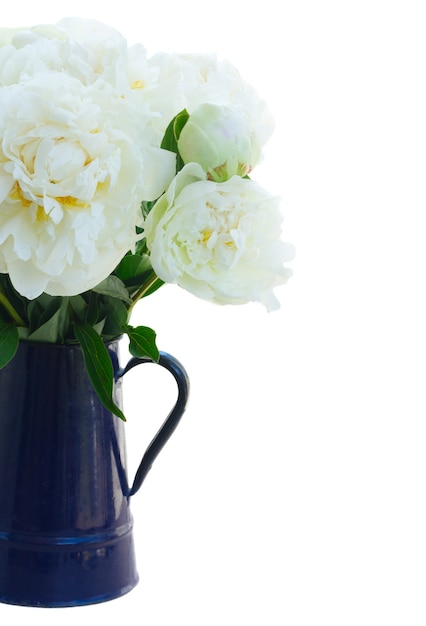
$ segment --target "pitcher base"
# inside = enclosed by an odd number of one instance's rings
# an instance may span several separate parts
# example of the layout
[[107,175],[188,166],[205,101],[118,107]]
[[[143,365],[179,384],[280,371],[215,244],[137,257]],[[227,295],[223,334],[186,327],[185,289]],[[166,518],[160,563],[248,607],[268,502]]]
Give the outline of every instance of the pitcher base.
[[36,546],[20,545],[0,538],[0,602],[22,606],[39,607],[68,607],[99,603],[115,599],[131,591],[138,584],[138,575],[136,569],[132,534],[128,535],[108,544]]

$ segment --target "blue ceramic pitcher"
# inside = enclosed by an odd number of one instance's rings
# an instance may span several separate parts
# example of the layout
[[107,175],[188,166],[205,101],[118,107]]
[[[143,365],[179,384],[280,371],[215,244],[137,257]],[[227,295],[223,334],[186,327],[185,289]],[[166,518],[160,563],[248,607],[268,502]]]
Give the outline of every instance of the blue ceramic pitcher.
[[[169,370],[177,382],[178,392],[177,402],[145,453],[133,482],[129,486],[126,468],[125,433],[126,425],[102,406],[87,375],[80,347],[21,342],[15,357],[0,373],[0,601],[20,605],[51,607],[82,605],[110,600],[130,591],[138,582],[132,531],[133,524],[128,500],[140,487],[154,460],[176,427],[185,409],[189,385],[185,370],[177,360],[162,352],[159,364]],[[118,341],[108,344],[115,374],[114,401],[121,406],[121,378],[132,368],[150,360],[134,358],[121,370],[118,359]]]

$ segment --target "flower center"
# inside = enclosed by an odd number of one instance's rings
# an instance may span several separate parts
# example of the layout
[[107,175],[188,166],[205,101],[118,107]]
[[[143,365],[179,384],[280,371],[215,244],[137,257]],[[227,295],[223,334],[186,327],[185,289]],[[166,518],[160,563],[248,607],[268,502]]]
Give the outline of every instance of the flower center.
[[145,85],[143,81],[138,79],[133,82],[131,86],[131,89],[142,89],[146,86]]
[[66,196],[62,197],[58,197],[54,199],[64,207],[64,208],[69,209],[85,209],[91,206],[90,204],[72,196]]
[[201,237],[199,241],[208,249],[212,251],[216,248],[223,246],[229,250],[231,249],[236,251],[237,247],[233,234],[238,228],[238,217],[228,212],[221,211],[212,203],[207,200],[206,206],[209,210],[210,217],[209,222],[211,223],[200,232]]
[[29,208],[32,204],[32,201],[27,199],[24,195],[20,185],[18,181],[15,181],[15,182],[9,194],[10,199],[13,200],[19,201],[25,208]]
[[[47,222],[49,219],[49,215],[44,206],[41,198],[39,204],[33,200],[28,199],[25,195],[18,181],[15,182],[9,194],[9,198],[20,203],[25,208],[31,209],[30,208],[34,207],[35,213],[34,218],[37,223]],[[79,199],[73,196],[67,195],[69,196],[59,196],[52,199],[62,206],[62,208],[71,210],[76,209],[86,209],[90,207],[90,204]]]

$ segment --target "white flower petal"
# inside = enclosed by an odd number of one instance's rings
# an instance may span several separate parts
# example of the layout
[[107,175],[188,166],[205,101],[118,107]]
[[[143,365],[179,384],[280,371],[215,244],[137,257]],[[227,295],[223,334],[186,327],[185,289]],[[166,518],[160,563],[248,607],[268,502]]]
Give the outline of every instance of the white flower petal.
[[[175,155],[159,148],[161,139],[152,120],[158,116],[141,98],[137,82],[130,83],[129,55],[125,39],[113,29],[95,21],[69,18],[54,26],[43,26],[0,33],[0,267],[9,274],[16,289],[27,298],[37,297],[41,289],[53,295],[73,295],[90,289],[110,274],[124,255],[133,248],[138,238],[136,227],[142,220],[140,205],[142,200],[155,200],[167,187],[175,172]],[[132,68],[147,68],[145,50],[139,48],[132,51]]]
[[0,175],[0,203],[8,196],[13,186],[15,181],[14,181],[13,177],[8,174],[4,174],[6,175]]
[[275,287],[286,282],[292,272],[282,264],[292,259],[291,250],[280,241],[281,216],[277,200],[251,180],[235,176],[223,183],[208,181],[199,164],[190,163],[181,170],[162,198],[156,203],[146,219],[144,228],[154,270],[162,280],[177,284],[199,297],[221,304],[241,304],[253,301],[262,302],[270,311],[277,307],[277,301],[273,293]]
[[49,275],[44,275],[33,265],[19,259],[13,261],[8,263],[7,269],[11,280],[16,290],[30,299],[34,299],[44,292],[49,281]]

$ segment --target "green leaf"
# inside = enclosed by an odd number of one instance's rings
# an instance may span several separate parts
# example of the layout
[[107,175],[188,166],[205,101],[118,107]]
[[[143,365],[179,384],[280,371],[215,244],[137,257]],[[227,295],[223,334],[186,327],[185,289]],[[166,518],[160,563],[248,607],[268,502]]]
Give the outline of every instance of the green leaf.
[[[145,220],[147,217],[154,205],[155,205],[156,201],[142,201],[141,206],[142,215]],[[139,247],[141,243],[142,242],[139,242]]]
[[184,109],[174,117],[171,121],[166,129],[161,145],[161,148],[165,149],[178,154],[178,150],[177,143],[181,132],[184,126],[189,118],[189,114],[186,109]]
[[19,340],[28,340],[29,335],[29,331],[27,327],[17,327],[18,332]]
[[113,393],[114,377],[112,363],[105,344],[99,334],[89,324],[74,325],[74,330],[75,336],[81,347],[83,352],[86,368],[91,381],[98,396],[103,405],[112,413],[125,421],[125,417],[120,408],[116,406],[112,397]]
[[176,141],[176,143],[179,139],[182,130],[189,118],[189,114],[186,109],[185,109],[175,116],[174,121],[174,134]]
[[129,338],[129,350],[132,355],[138,357],[147,357],[157,363],[159,359],[159,352],[156,343],[156,334],[154,330],[148,327],[142,326],[135,327],[127,326],[124,329]]
[[14,357],[18,347],[19,341],[19,336],[17,327],[4,321],[3,319],[0,319],[0,368],[4,367]]
[[127,286],[133,286],[140,283],[140,278],[150,272],[152,269],[151,262],[147,254],[139,255],[140,254],[135,255],[131,254],[124,257],[116,268],[115,273],[120,280]]
[[[149,256],[145,254],[139,255],[126,256],[115,270],[125,284],[133,300],[137,294],[139,294],[142,288],[144,296],[151,294],[165,283],[156,276],[151,264]],[[152,282],[152,286],[145,291],[144,285]],[[156,278],[155,282],[151,281],[154,276]]]
[[97,334],[103,336],[103,331],[105,322],[105,318],[103,318],[93,325],[93,327]]
[[91,290],[97,293],[118,298],[130,304],[131,302],[127,288],[119,277],[114,275],[110,275],[104,280],[94,288]]
[[122,301],[114,298],[109,298],[104,301],[102,310],[105,317],[105,321],[103,329],[103,334],[104,338],[112,339],[118,337],[123,334],[126,325],[128,320],[128,310]]
[[69,301],[68,297],[56,297],[45,301],[46,308],[42,309],[40,305],[36,300],[31,302],[28,308],[28,312],[30,320],[30,331],[28,337],[31,341],[45,342],[50,343],[62,343],[64,339],[69,323],[68,305]]
[[[19,327],[23,321],[25,325],[27,306],[29,301],[15,290],[7,274],[0,274],[0,292],[10,305],[13,311],[12,317]],[[10,308],[6,306],[6,310],[11,314]]]
[[80,295],[78,295],[69,297],[69,304],[76,317],[78,321],[83,322],[85,321],[87,310],[87,304],[84,298]]
[[92,291],[88,291],[88,304],[86,312],[86,322],[91,326],[95,325],[99,318],[99,304],[98,299],[102,296]]

